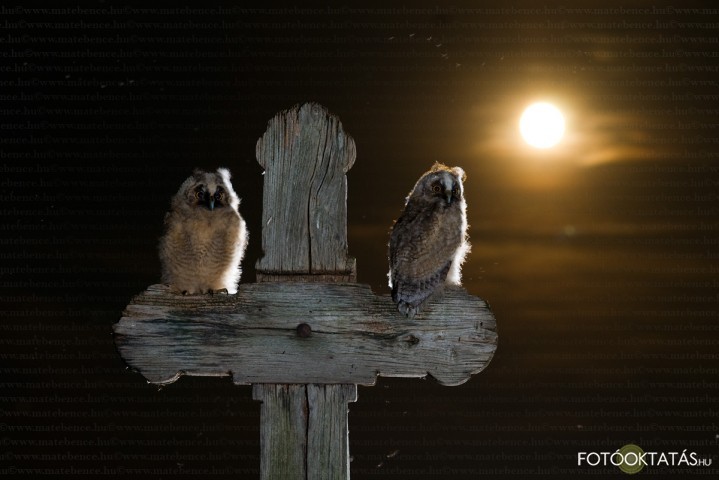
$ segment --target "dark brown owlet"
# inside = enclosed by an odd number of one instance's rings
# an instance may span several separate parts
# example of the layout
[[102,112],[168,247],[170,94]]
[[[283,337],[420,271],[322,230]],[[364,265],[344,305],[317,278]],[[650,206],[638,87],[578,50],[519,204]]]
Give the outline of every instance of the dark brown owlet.
[[463,192],[464,171],[459,167],[451,168],[436,162],[432,168],[419,179],[407,198],[404,210],[392,228],[389,245],[389,283],[393,300],[402,314],[411,317],[420,311],[423,303],[445,284],[459,285],[461,281],[461,265],[470,247],[467,237],[466,205]]
[[165,234],[160,238],[159,249],[163,282],[170,285],[173,290],[185,294],[211,293],[224,290],[228,293],[236,293],[241,273],[240,265],[247,245],[248,235],[245,223],[238,210],[240,200],[230,184],[230,171],[219,167],[216,172],[195,171],[182,185],[171,201],[171,207],[165,218]]

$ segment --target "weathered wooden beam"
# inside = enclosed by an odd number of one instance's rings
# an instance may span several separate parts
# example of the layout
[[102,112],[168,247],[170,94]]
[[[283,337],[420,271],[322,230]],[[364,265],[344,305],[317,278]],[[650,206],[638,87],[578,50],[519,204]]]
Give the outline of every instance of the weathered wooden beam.
[[261,480],[296,478],[303,479],[349,480],[348,403],[357,400],[357,385],[294,385],[254,384],[252,398],[262,402],[260,435],[261,449]]
[[348,403],[357,401],[357,385],[352,384],[332,385],[324,385],[308,384],[307,389],[309,413],[308,432],[307,478],[324,480],[349,479],[350,469],[348,426]]
[[356,261],[347,255],[347,184],[346,173],[353,165],[356,155],[354,139],[344,132],[341,121],[317,103],[305,103],[279,113],[268,122],[267,130],[256,144],[257,161],[264,169],[262,240],[264,256],[257,261],[257,281],[276,281],[278,276],[311,275],[339,276],[345,281],[355,281]]
[[[375,296],[367,285],[355,284],[280,283],[243,284],[236,295],[184,296],[171,293],[165,285],[153,285],[132,300],[120,321],[114,327],[116,344],[124,360],[153,384],[173,383],[180,375],[211,376],[231,376],[236,384],[270,383],[285,384],[352,384],[373,385],[378,375],[392,377],[423,377],[430,375],[443,385],[459,385],[486,367],[495,352],[497,338],[495,320],[485,302],[460,288],[449,288],[428,304],[421,314],[410,320],[399,314],[388,296]],[[298,332],[299,324],[306,324],[310,331]]]
[[262,480],[274,478],[306,478],[307,433],[308,409],[307,402],[306,385],[276,385],[254,384],[253,389],[253,399],[262,402],[260,419],[261,473],[260,477]]

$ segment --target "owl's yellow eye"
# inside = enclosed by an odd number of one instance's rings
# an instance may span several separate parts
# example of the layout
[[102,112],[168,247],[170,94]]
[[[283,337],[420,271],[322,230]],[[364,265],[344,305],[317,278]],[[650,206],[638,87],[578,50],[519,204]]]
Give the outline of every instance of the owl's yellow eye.
[[436,184],[432,186],[432,191],[435,193],[441,193],[442,190],[440,185]]
[[204,194],[201,190],[197,190],[199,191],[196,191],[194,196],[195,196],[196,199],[201,200],[204,198]]

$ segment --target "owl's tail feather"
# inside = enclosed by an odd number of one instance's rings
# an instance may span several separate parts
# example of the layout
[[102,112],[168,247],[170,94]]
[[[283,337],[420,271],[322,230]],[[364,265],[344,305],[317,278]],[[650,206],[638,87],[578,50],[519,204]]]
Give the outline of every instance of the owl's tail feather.
[[421,310],[423,303],[443,285],[446,279],[452,262],[448,262],[444,267],[433,275],[429,277],[421,279],[406,279],[394,277],[391,282],[392,286],[391,294],[393,302],[397,304],[400,312],[409,317],[413,316]]

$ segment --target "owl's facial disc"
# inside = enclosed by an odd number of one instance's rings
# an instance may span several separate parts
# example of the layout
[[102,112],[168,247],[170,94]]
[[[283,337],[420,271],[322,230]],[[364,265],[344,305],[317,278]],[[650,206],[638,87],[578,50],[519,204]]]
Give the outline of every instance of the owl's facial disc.
[[448,175],[442,175],[431,186],[433,194],[437,196],[441,196],[448,206],[452,204],[453,201],[460,200],[461,194],[459,186],[455,179]]
[[220,193],[222,187],[218,187],[214,195],[210,193],[205,185],[198,185],[194,191],[193,198],[196,206],[205,208],[213,212],[219,201],[224,200],[224,190]]
[[218,208],[226,206],[227,194],[225,190],[222,186],[217,186],[214,194],[212,197],[214,206]]
[[217,207],[221,207],[225,206],[226,191],[220,186],[218,186],[213,194],[211,194],[205,185],[201,184],[196,187],[194,191],[194,196],[195,204],[212,211]]

